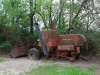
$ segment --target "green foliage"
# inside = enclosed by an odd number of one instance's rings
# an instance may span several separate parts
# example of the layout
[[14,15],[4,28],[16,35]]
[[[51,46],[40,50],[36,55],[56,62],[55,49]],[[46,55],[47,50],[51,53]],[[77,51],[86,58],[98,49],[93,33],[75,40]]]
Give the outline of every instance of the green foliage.
[[67,29],[66,29],[65,25],[64,27],[58,28],[57,29],[57,34],[59,35],[66,34]]
[[10,50],[9,49],[10,45],[11,45],[9,41],[6,41],[0,45],[0,49],[2,52],[6,52]]
[[80,33],[84,35],[87,37],[88,47],[88,54],[93,54],[91,55],[99,54],[100,52],[100,45],[99,47],[100,41],[99,36],[100,36],[99,32],[93,30],[89,30],[88,32],[85,31]]

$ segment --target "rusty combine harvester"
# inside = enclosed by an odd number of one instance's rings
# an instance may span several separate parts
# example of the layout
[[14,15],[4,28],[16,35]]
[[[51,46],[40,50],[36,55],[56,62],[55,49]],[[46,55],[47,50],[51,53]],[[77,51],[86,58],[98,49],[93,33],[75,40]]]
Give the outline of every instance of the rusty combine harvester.
[[[87,43],[85,36],[79,34],[75,34],[61,35],[57,35],[56,28],[54,24],[52,25],[52,29],[50,30],[44,30],[40,31],[38,24],[39,23],[36,23],[36,27],[35,25],[39,38],[38,44],[30,48],[28,48],[30,47],[26,48],[26,51],[24,55],[27,54],[27,55],[30,59],[34,59],[37,60],[44,56],[48,58],[65,58],[71,60],[69,61],[74,61],[74,60],[79,58],[80,56],[80,47],[86,45],[86,41]],[[13,54],[13,51],[13,50],[16,51],[16,52],[14,52],[15,53],[17,52],[16,56],[15,57],[18,55],[18,56],[21,56],[21,50],[19,51],[20,50],[16,50],[12,49],[10,53],[10,54]],[[12,55],[10,55],[12,56],[14,55]]]

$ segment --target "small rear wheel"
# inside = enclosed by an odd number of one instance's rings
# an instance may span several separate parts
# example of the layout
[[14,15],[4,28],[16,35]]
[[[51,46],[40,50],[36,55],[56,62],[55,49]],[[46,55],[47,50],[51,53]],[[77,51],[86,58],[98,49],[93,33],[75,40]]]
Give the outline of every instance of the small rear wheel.
[[40,58],[40,52],[35,48],[33,48],[29,50],[27,55],[29,58],[30,59],[35,60],[39,60]]

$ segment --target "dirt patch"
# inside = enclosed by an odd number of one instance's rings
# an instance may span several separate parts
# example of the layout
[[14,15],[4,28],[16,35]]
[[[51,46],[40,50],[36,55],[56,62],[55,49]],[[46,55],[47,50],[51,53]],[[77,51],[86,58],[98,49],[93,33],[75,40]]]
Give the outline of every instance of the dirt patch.
[[6,61],[2,63],[0,63],[0,75],[6,74],[7,72],[7,75],[11,75],[12,74],[17,75],[23,71],[27,71],[31,66],[34,66],[41,65],[41,61],[36,61],[30,60],[26,57],[16,58],[12,58],[8,57],[10,58],[5,57],[1,57]]
[[85,61],[81,59],[76,60],[75,62],[71,62],[67,60],[58,59],[52,60],[54,59],[44,60],[46,59],[36,60],[31,60],[26,57],[14,58],[12,58],[8,56],[0,56],[0,58],[2,58],[6,61],[2,63],[0,63],[0,75],[6,74],[5,75],[7,74],[8,75],[14,74],[12,75],[17,75],[22,72],[27,71],[32,67],[34,67],[34,68],[38,66],[39,65],[49,65],[56,64],[70,66],[97,66],[98,67],[99,66],[100,68],[100,63],[99,59],[96,58],[98,57],[93,57],[90,59],[89,57],[90,60],[89,61]]

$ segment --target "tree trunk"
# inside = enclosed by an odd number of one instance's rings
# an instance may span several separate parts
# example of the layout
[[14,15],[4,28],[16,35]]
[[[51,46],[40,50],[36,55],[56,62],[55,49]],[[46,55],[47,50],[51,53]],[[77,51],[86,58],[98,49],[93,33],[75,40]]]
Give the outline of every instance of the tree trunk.
[[52,0],[51,1],[49,14],[49,23],[51,30],[52,28],[51,24],[52,22],[52,15],[51,17],[52,11]]
[[70,0],[70,15],[69,26],[68,33],[71,34],[71,29],[73,29],[72,18],[73,20],[73,10],[74,0]]
[[83,1],[78,11],[75,16],[72,20],[72,24],[74,24],[75,19],[77,18],[80,13],[82,9],[82,8],[88,0],[83,0]]
[[59,9],[60,9],[58,22],[59,22],[59,28],[61,28],[62,17],[63,9],[63,0],[60,0],[60,5]]
[[44,16],[39,12],[37,12],[41,17],[43,21],[45,27],[48,31],[48,29]]
[[30,16],[29,14],[30,20],[30,33],[33,34],[34,33],[33,24],[33,17],[35,13],[36,7],[36,0],[35,1],[35,7],[34,11],[32,10],[33,4],[33,0],[30,0],[29,4],[30,2]]

